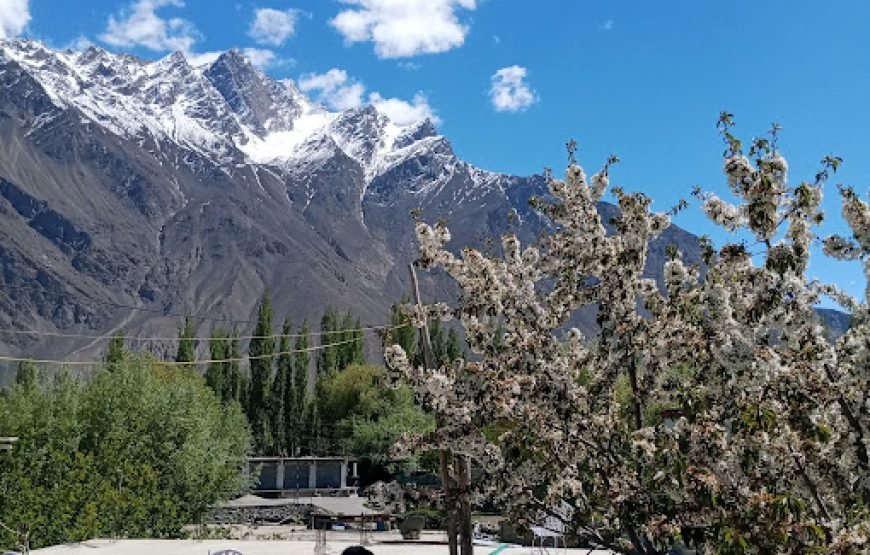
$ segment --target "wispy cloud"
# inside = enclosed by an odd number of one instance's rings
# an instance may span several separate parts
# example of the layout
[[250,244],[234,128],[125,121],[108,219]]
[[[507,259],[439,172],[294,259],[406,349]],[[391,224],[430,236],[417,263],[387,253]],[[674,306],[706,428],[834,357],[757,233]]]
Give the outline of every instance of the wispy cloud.
[[0,0],[0,39],[13,38],[22,33],[31,19],[29,4],[29,0]]
[[340,0],[348,6],[329,22],[344,36],[346,42],[351,43],[370,41],[374,43],[375,52],[381,58],[400,58],[432,53],[444,52],[462,45],[470,28],[460,22],[456,12],[460,10],[475,10],[477,0]]
[[411,101],[395,98],[387,98],[377,92],[371,92],[366,97],[366,88],[364,84],[348,75],[344,69],[333,68],[322,74],[302,74],[297,83],[300,90],[314,95],[317,100],[333,110],[345,110],[358,107],[367,103],[373,105],[398,125],[408,125],[428,118],[437,124],[439,120],[424,94],[418,92]]
[[609,19],[599,25],[597,29],[604,31],[609,31],[613,30],[614,26],[614,21],[611,19]]
[[490,98],[494,108],[498,111],[518,112],[526,109],[538,101],[537,95],[530,87],[526,81],[527,69],[518,65],[514,65],[498,70],[491,78]]
[[280,10],[269,8],[262,8],[256,10],[248,32],[249,36],[260,45],[280,46],[295,34],[299,11],[294,9]]
[[409,71],[416,71],[422,68],[422,64],[416,62],[410,61],[401,61],[397,63],[399,68]]
[[269,49],[253,48],[244,48],[242,51],[247,59],[255,66],[263,70],[295,66],[296,60],[289,58],[281,58],[273,51]]
[[166,19],[157,14],[158,9],[169,7],[184,7],[183,0],[137,0],[119,14],[110,16],[105,32],[98,37],[105,43],[119,47],[142,47],[155,51],[177,50],[186,53],[190,52],[200,35],[195,26],[189,21],[179,18]]

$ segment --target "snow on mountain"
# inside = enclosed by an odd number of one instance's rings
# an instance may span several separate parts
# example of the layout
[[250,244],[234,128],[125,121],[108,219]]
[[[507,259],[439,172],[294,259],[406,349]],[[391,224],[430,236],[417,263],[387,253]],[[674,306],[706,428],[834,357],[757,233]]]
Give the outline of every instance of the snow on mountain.
[[[366,186],[377,177],[391,171],[412,157],[438,156],[443,179],[464,163],[457,160],[445,138],[439,135],[429,120],[401,126],[370,105],[332,113],[299,92],[292,80],[275,81],[258,70],[236,49],[224,53],[211,64],[195,68],[178,51],[152,63],[126,54],[112,53],[93,46],[81,52],[52,50],[33,40],[0,41],[0,57],[16,62],[37,80],[58,107],[78,109],[86,118],[117,135],[130,138],[159,151],[163,140],[197,152],[222,167],[240,164],[269,165],[295,173],[331,158],[339,151],[360,164],[364,171]],[[438,183],[413,188],[417,194],[437,189]],[[479,184],[495,178],[483,177],[472,181]]]

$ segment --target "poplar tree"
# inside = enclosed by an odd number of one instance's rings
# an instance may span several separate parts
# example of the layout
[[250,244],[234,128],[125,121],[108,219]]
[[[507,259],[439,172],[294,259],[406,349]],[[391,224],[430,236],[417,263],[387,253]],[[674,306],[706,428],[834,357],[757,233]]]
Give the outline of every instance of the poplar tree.
[[391,308],[391,325],[392,329],[388,332],[387,340],[387,344],[399,344],[410,359],[416,360],[417,352],[417,345],[416,330],[413,326],[409,317],[401,311],[400,306],[409,304],[410,300],[407,296],[403,296],[400,301],[400,305],[393,305]]
[[250,368],[250,389],[248,397],[248,417],[250,422],[255,448],[259,454],[268,446],[269,426],[268,409],[270,384],[272,377],[272,370],[274,350],[274,339],[272,335],[272,312],[270,298],[268,290],[264,296],[260,307],[257,324],[249,346]]
[[239,360],[241,356],[239,345],[239,338],[238,329],[234,326],[232,337],[228,339],[228,344],[227,351],[229,360],[226,365],[226,378],[224,381],[224,398],[227,400],[234,400],[241,403],[246,399],[246,390],[240,369],[240,364]]
[[292,331],[292,325],[289,319],[285,319],[282,328],[282,334],[280,340],[279,353],[275,377],[272,388],[272,425],[273,441],[277,448],[278,452],[288,453],[290,448],[291,424],[293,416],[294,399],[293,368],[294,364],[291,339]]
[[117,334],[110,338],[105,356],[105,360],[109,368],[118,363],[122,362],[126,356],[126,351],[124,345],[124,336],[121,334]]
[[189,316],[185,318],[183,327],[180,331],[179,336],[179,341],[177,353],[175,361],[181,363],[191,363],[195,361],[194,328],[192,320]]
[[308,379],[310,363],[309,344],[309,327],[306,319],[301,325],[294,344],[294,370],[293,389],[294,393],[292,427],[293,440],[294,444],[290,446],[292,454],[299,445],[304,426],[304,413],[308,387]]
[[466,355],[465,351],[461,344],[458,333],[456,332],[455,328],[450,328],[447,335],[447,339],[445,349],[445,354],[446,358],[445,363],[451,363],[459,359],[465,359]]
[[318,363],[317,365],[318,373],[325,373],[338,367],[339,352],[337,348],[341,347],[331,345],[338,342],[342,334],[338,334],[338,316],[336,310],[331,307],[327,307],[321,319],[321,327],[320,344],[322,347],[318,356]]
[[227,378],[227,368],[228,364],[226,361],[229,351],[229,343],[226,331],[219,327],[213,330],[210,340],[209,349],[211,362],[206,372],[205,376],[207,385],[225,402],[229,400]]

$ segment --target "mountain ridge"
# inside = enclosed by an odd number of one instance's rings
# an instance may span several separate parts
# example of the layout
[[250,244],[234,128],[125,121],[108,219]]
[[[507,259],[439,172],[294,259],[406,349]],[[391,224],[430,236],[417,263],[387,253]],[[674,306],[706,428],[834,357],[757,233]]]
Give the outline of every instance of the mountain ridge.
[[[396,122],[372,105],[332,113],[304,96],[291,81],[276,81],[251,65],[237,49],[226,52],[209,65],[194,67],[178,52],[152,62],[91,47],[80,52],[54,51],[35,41],[0,41],[0,317],[0,328],[76,331],[172,336],[180,325],[178,314],[206,315],[221,320],[252,321],[262,292],[271,291],[276,315],[316,323],[327,304],[354,311],[367,324],[387,322],[390,305],[408,290],[407,265],[417,254],[410,211],[419,209],[426,220],[449,219],[454,246],[482,245],[511,228],[510,213],[522,222],[521,239],[529,243],[546,224],[528,204],[529,196],[547,194],[546,178],[539,175],[523,177],[482,170],[458,158],[449,142],[429,120]],[[4,354],[92,360],[104,347],[93,342],[0,334]],[[667,244],[676,244],[690,263],[700,262],[696,236],[674,226],[652,244],[647,274],[660,280]],[[456,291],[438,274],[423,276],[426,299],[448,299]],[[159,356],[173,354],[173,343],[146,345]],[[594,317],[581,314],[577,323],[588,332],[594,329]],[[197,321],[197,336],[208,336],[212,320]],[[600,205],[606,215],[616,207]]]

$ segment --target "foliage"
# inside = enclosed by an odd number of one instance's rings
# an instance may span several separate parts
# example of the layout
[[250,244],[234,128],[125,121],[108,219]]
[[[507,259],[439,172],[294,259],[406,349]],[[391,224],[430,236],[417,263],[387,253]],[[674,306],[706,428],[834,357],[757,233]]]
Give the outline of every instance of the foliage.
[[[683,263],[674,248],[665,267],[664,291],[643,275],[650,242],[669,226],[669,215],[650,213],[650,198],[612,188],[620,210],[607,231],[596,207],[608,185],[613,158],[589,180],[574,158],[573,145],[565,179],[549,181],[553,202],[532,201],[553,223],[539,245],[522,248],[516,235],[503,236],[500,256],[466,248],[459,257],[444,249],[451,236],[444,225],[417,224],[421,266],[446,269],[463,291],[457,311],[442,304],[407,308],[418,328],[428,319],[459,317],[474,355],[469,363],[459,361],[430,371],[412,363],[399,345],[388,347],[385,356],[394,378],[408,382],[440,421],[438,430],[403,441],[403,449],[442,448],[473,456],[486,473],[487,493],[515,515],[522,517],[567,501],[573,509],[574,530],[592,542],[625,553],[664,553],[678,541],[705,553],[749,553],[866,552],[870,530],[870,472],[867,451],[870,446],[870,318],[867,295],[862,303],[805,277],[815,228],[821,221],[820,203],[823,182],[835,171],[839,160],[828,156],[814,182],[786,186],[787,163],[777,150],[776,137],[754,141],[747,157],[731,131],[733,121],[728,114],[720,121],[726,143],[725,174],[737,204],[699,193],[705,211],[719,226],[752,234],[761,252],[754,255],[742,244],[706,245],[707,273]],[[824,251],[834,258],[861,261],[870,282],[870,206],[849,188],[841,188],[844,218],[853,236],[827,238]],[[853,325],[841,339],[830,343],[813,308],[825,294],[852,312]],[[596,311],[600,332],[591,338],[564,326],[581,306]]]
[[[232,496],[245,487],[242,465],[251,443],[246,423],[237,404],[223,406],[198,376],[183,368],[168,368],[151,361],[131,357],[109,369],[99,370],[88,383],[81,383],[63,371],[50,382],[27,387],[18,384],[0,398],[0,430],[20,437],[12,452],[0,458],[0,520],[15,530],[29,530],[32,548],[98,537],[179,537],[183,526],[192,522],[217,501]],[[0,544],[12,545],[13,538],[5,532],[0,533]]]
[[[393,458],[390,452],[395,441],[404,434],[425,432],[433,428],[434,422],[431,416],[423,412],[414,402],[410,388],[402,387],[395,389],[388,387],[386,369],[382,367],[365,365],[351,365],[342,372],[332,373],[322,380],[318,392],[318,408],[323,428],[321,434],[326,442],[330,442],[341,452],[367,459],[376,465],[393,468]],[[418,463],[415,457],[403,462],[405,467],[413,467]]]
[[348,365],[365,363],[363,334],[359,319],[354,319],[352,312],[348,310],[342,317],[334,307],[327,307],[321,319],[321,332],[320,341],[323,346],[320,350],[317,365],[319,374],[344,370]]
[[270,297],[268,290],[262,300],[254,333],[249,346],[250,368],[250,381],[246,414],[250,423],[256,453],[264,453],[269,449],[270,441],[269,418],[269,391],[272,378],[273,355],[275,350],[272,326],[272,313]]
[[295,401],[295,396],[293,387],[294,367],[291,338],[292,330],[292,323],[285,318],[282,328],[282,333],[279,345],[279,353],[275,375],[271,389],[270,412],[273,445],[272,452],[279,454],[285,454],[289,452],[288,446],[291,442],[289,423],[293,417]]
[[105,362],[109,365],[117,364],[123,361],[127,354],[124,343],[125,339],[123,335],[119,334],[116,334],[109,340],[105,357]]
[[307,321],[303,321],[298,331],[294,346],[294,369],[293,390],[295,394],[293,401],[293,412],[289,427],[293,440],[288,443],[289,452],[296,453],[301,447],[301,437],[303,430],[304,411],[308,390],[308,378],[310,365],[309,342],[309,329]]
[[229,358],[229,339],[225,330],[218,327],[213,330],[211,336],[209,344],[209,350],[211,362],[206,371],[205,377],[207,385],[226,403],[230,398],[229,372],[227,359]]
[[194,340],[195,330],[191,317],[186,317],[182,329],[180,330],[177,354],[175,360],[177,362],[195,362],[195,347]]

